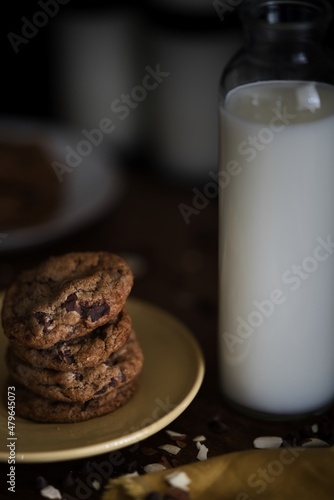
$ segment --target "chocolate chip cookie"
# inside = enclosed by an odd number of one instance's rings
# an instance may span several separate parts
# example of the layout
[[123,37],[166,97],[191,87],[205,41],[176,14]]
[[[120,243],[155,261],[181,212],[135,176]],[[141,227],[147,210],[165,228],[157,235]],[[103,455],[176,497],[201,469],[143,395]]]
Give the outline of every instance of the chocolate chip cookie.
[[52,370],[36,368],[21,360],[16,356],[10,347],[7,352],[7,364],[11,377],[32,391],[46,398],[53,400],[67,402],[85,402],[93,398],[112,391],[128,383],[139,375],[143,364],[143,356],[141,348],[133,330],[128,340],[120,350],[112,354],[107,360],[95,367],[76,371],[70,371],[64,372]]
[[73,423],[83,421],[110,413],[116,410],[125,404],[133,397],[139,386],[139,380],[135,379],[119,388],[115,388],[103,396],[94,398],[89,400],[84,403],[69,403],[50,400],[36,394],[25,387],[16,384],[16,412],[18,416],[39,422],[58,423]]
[[37,368],[44,368],[62,371],[79,370],[86,368],[93,367],[107,360],[112,353],[119,350],[125,343],[129,337],[131,332],[132,322],[128,313],[123,309],[116,320],[101,326],[86,335],[67,342],[60,342],[47,349],[42,349],[26,348],[14,342],[11,343],[11,348],[17,357],[31,365]]
[[66,341],[85,335],[98,327],[116,319],[122,309],[133,285],[133,275],[127,263],[119,256],[106,252],[76,252],[50,258],[35,268],[21,273],[5,294],[2,312],[2,324],[5,335],[12,341],[26,347],[41,349],[46,349],[59,342]]
[[0,233],[37,225],[45,223],[53,218],[61,202],[63,190],[51,166],[53,158],[40,143],[19,143],[0,142]]

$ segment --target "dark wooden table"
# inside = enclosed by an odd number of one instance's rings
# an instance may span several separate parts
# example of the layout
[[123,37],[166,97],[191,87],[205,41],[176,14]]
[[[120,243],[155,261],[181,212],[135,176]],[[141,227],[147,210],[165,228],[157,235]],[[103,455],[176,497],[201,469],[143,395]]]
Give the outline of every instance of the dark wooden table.
[[[206,373],[201,389],[191,404],[168,428],[186,435],[181,451],[174,457],[158,448],[169,441],[164,429],[136,445],[119,451],[111,463],[108,454],[72,461],[32,464],[16,463],[16,494],[8,492],[5,480],[9,466],[5,463],[0,465],[1,479],[0,499],[41,499],[37,486],[41,481],[40,476],[61,491],[64,499],[99,499],[108,476],[113,477],[136,470],[143,474],[143,466],[153,462],[160,462],[172,467],[196,461],[197,450],[192,438],[204,434],[209,451],[207,457],[252,448],[253,438],[263,435],[278,435],[298,440],[309,433],[309,425],[320,423],[323,434],[332,442],[334,411],[330,410],[323,416],[303,421],[277,423],[257,421],[238,414],[226,405],[220,394],[217,371],[218,254],[218,198],[211,199],[207,207],[190,217],[190,223],[186,224],[178,208],[180,202],[192,206],[194,194],[191,186],[180,186],[160,178],[135,174],[131,172],[128,176],[124,194],[119,204],[93,224],[83,230],[61,240],[30,250],[0,254],[0,288],[4,287],[20,270],[32,266],[52,254],[60,254],[68,251],[93,250],[108,250],[128,257],[133,264],[137,275],[132,295],[158,305],[174,315],[191,330],[202,348],[206,363]],[[99,491],[94,488],[94,478],[103,483]]]

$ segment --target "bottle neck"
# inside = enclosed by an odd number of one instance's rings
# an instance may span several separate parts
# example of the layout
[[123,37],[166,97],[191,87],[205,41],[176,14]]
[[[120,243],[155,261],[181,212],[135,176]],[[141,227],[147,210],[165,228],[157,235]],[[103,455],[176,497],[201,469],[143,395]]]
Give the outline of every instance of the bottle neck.
[[292,50],[294,46],[298,45],[300,47],[304,42],[306,45],[313,44],[322,44],[326,34],[326,30],[299,30],[298,32],[276,27],[265,29],[261,26],[252,25],[254,26],[244,26],[244,38],[246,47],[252,49],[258,47],[268,46],[268,50],[276,46],[290,46]]
[[243,26],[245,40],[247,47],[252,49],[269,43],[271,48],[276,45],[284,46],[289,45],[293,48],[295,44],[301,45],[303,42],[310,43],[321,44],[325,37],[330,22],[332,18],[332,11],[326,0],[287,0],[245,0],[240,12],[241,19]]
[[241,19],[243,24],[246,47],[238,52],[225,68],[221,82],[221,90],[223,97],[229,91],[238,86],[254,82],[279,80],[316,81],[334,85],[334,64],[331,54],[322,47],[331,18],[331,9],[326,0],[244,0],[240,10]]

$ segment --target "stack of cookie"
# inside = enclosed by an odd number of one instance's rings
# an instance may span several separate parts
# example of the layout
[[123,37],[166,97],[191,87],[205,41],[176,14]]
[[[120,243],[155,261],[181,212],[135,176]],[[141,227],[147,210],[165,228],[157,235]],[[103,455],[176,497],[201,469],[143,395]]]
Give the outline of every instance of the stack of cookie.
[[124,307],[133,284],[133,275],[125,261],[116,255],[105,252],[68,253],[58,257],[52,257],[34,269],[22,273],[6,292],[2,312],[3,331],[10,341],[7,353],[7,364],[10,375],[16,382],[16,413],[23,417],[43,422],[77,422],[112,412],[127,402],[136,392],[143,363],[143,354],[133,329],[131,319]]

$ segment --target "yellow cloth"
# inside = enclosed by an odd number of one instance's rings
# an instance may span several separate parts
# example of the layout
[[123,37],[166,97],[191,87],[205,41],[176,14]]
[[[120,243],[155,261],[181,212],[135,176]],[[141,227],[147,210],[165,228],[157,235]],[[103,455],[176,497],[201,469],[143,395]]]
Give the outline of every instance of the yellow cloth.
[[334,447],[329,448],[283,448],[272,450],[254,450],[232,453],[212,458],[202,462],[198,462],[160,472],[142,475],[134,478],[122,477],[110,481],[103,495],[102,500],[127,500],[131,499],[142,500],[153,490],[162,494],[166,493],[168,486],[164,477],[172,472],[181,471],[185,472],[191,480],[189,487],[190,498],[196,500],[248,500],[252,499],[279,500],[334,500]]

